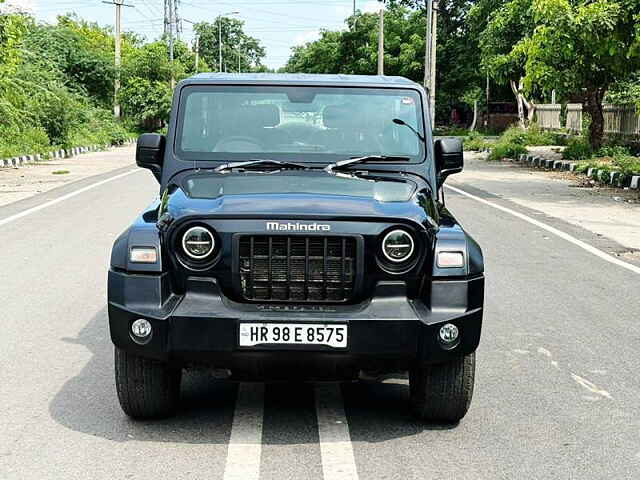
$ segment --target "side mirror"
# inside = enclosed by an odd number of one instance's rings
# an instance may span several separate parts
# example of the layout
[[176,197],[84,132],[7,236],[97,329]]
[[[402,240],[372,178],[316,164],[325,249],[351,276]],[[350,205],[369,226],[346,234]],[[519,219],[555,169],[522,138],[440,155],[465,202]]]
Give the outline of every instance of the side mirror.
[[463,170],[463,144],[461,139],[457,138],[443,138],[435,141],[434,146],[435,157],[438,182],[438,187],[442,185],[447,177],[452,174],[459,173]]
[[165,149],[166,139],[164,135],[153,133],[144,133],[138,138],[136,152],[136,162],[139,167],[148,169],[151,171],[158,181],[160,181]]

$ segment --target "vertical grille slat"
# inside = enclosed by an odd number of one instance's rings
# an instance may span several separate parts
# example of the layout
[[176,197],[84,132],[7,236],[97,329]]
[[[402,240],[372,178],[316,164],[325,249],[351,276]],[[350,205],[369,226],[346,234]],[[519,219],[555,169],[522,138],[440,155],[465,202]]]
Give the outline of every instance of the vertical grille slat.
[[300,303],[309,303],[344,302],[350,300],[353,293],[356,276],[356,239],[347,237],[284,235],[245,235],[240,238],[238,253],[241,294],[248,301],[274,301]]

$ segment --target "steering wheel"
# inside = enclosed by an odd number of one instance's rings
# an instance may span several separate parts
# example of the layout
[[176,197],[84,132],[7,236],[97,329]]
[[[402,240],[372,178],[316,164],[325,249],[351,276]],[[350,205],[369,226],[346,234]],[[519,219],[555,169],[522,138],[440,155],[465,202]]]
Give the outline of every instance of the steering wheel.
[[230,136],[219,140],[212,151],[217,152],[244,153],[247,152],[264,151],[264,147],[259,140],[253,137],[245,136]]

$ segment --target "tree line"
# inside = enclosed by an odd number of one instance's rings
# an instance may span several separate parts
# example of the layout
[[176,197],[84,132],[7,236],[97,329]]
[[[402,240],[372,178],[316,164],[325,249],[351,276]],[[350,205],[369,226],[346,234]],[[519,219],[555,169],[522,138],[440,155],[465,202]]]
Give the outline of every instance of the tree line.
[[[193,26],[201,38],[197,66],[195,52],[184,41],[174,41],[174,63],[170,62],[166,37],[149,42],[132,32],[124,33],[122,43],[121,87],[118,97],[123,115],[121,120],[115,120],[112,113],[116,72],[114,57],[114,36],[112,30],[70,15],[59,16],[55,24],[41,24],[25,13],[0,13],[0,158],[29,153],[49,151],[53,147],[65,147],[93,144],[119,144],[137,132],[162,129],[166,124],[171,106],[171,79],[178,81],[195,73],[218,69],[218,24],[203,22]],[[225,62],[222,69],[228,71],[247,70],[262,71],[265,51],[258,40],[243,33],[243,22],[233,19],[224,18],[218,21],[222,24]]]
[[[446,121],[451,108],[482,99],[488,75],[492,82],[492,98],[517,102],[521,127],[526,127],[534,118],[536,102],[549,101],[554,90],[560,101],[582,103],[590,119],[589,141],[594,148],[599,148],[603,137],[603,101],[640,102],[640,0],[440,0],[439,4],[436,87],[436,118],[441,122]],[[359,12],[347,20],[346,29],[339,31],[323,30],[318,40],[295,47],[285,69],[294,72],[371,74],[376,71],[377,55],[378,14]],[[426,1],[422,0],[388,0],[385,16],[385,75],[402,75],[421,83],[424,73]]]

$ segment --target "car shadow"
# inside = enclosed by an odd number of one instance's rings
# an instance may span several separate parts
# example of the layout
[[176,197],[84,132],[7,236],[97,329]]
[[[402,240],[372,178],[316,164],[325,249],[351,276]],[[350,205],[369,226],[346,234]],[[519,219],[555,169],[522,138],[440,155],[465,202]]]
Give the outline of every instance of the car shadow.
[[[202,444],[226,444],[229,440],[237,392],[237,383],[213,378],[205,372],[188,372],[183,376],[180,411],[174,418],[142,422],[130,420],[121,410],[116,395],[113,370],[113,347],[109,338],[106,308],[96,314],[75,338],[65,338],[64,341],[83,346],[91,352],[91,357],[79,374],[68,380],[50,402],[49,411],[53,419],[70,430],[119,442],[132,440],[145,441]],[[426,425],[413,419],[408,411],[408,385],[378,383],[348,383],[341,385],[352,441],[377,442],[415,435],[425,430],[437,430],[455,427],[451,425]],[[264,406],[256,404],[255,408],[264,408],[263,444],[285,444],[318,443],[318,436],[315,409],[314,385],[309,383],[269,383],[265,389]]]

